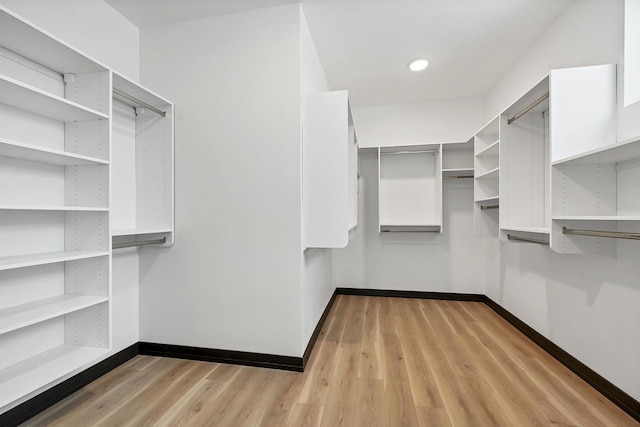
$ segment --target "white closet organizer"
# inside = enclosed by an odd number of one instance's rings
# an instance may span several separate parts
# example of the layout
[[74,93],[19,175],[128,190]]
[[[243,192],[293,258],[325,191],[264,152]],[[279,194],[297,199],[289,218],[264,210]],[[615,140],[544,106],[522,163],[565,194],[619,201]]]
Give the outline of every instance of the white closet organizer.
[[357,223],[358,157],[358,144],[347,91],[334,91],[304,95],[303,102],[303,248],[344,248],[353,236]]
[[[551,73],[551,85],[562,89],[559,97],[551,100],[551,108],[554,113],[551,124],[552,142],[552,218],[551,249],[561,253],[615,253],[615,238],[640,240],[640,194],[637,189],[637,184],[640,180],[640,140],[634,139],[618,142],[616,132],[616,65],[603,65],[555,71]],[[583,98],[578,97],[579,93],[586,86],[591,96]],[[561,116],[556,120],[556,110]]]
[[378,147],[379,232],[431,232],[442,233],[442,167],[441,144],[383,147]]
[[474,232],[477,237],[498,237],[500,190],[500,117],[496,117],[480,129],[474,136],[474,148],[475,152],[474,161],[475,176],[474,183]]
[[[551,224],[549,155],[550,144],[549,129],[549,76],[545,78],[508,108],[500,117],[500,206],[499,213],[500,235],[502,240],[525,241],[539,243],[548,243]],[[551,96],[557,97],[554,92]]]
[[111,165],[113,173],[112,233],[114,249],[135,246],[157,245],[170,246],[174,241],[174,135],[173,104],[165,99],[113,72],[113,87],[112,138],[113,160]]
[[442,143],[442,175],[444,179],[450,179],[473,178],[474,174],[474,139],[472,138],[466,142],[448,143]]
[[0,413],[24,398],[107,353],[110,347],[110,303],[111,291],[109,154],[111,97],[110,92],[110,71],[0,7],[0,153]]

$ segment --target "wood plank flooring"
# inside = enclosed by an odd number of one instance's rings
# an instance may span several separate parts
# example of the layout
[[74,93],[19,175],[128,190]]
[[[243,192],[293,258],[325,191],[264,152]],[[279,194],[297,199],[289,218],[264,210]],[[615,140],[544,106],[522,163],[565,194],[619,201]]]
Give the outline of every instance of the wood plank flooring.
[[374,426],[401,427],[424,426],[634,426],[638,423],[538,347],[482,303],[351,296],[338,296],[316,344],[305,373],[144,356],[138,356],[25,423],[29,426],[235,426],[284,426],[301,427]]

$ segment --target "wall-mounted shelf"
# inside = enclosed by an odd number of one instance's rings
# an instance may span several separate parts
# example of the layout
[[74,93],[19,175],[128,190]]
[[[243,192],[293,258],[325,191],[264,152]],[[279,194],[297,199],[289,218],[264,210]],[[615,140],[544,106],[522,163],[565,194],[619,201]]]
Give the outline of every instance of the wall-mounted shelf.
[[454,176],[462,176],[473,177],[474,175],[474,169],[472,168],[459,168],[457,169],[443,169],[441,174],[445,177]]
[[63,122],[85,121],[101,119],[109,119],[109,116],[61,97],[54,95],[6,76],[0,74],[0,103],[56,120]]
[[587,151],[552,163],[553,166],[566,165],[613,163],[628,161],[630,159],[640,159],[640,139],[634,139],[618,142],[614,144]]
[[106,207],[94,207],[72,206],[52,206],[30,205],[0,205],[0,211],[57,211],[80,212],[108,212],[110,208]]
[[534,233],[545,234],[549,234],[550,232],[550,228],[544,227],[518,227],[512,226],[514,227],[505,226],[507,227],[500,227],[500,229],[504,231],[519,232]]
[[440,233],[441,229],[441,225],[380,225],[380,232],[431,232]]
[[500,169],[501,168],[497,167],[484,173],[475,176],[476,179],[497,179],[499,176],[499,171]]
[[496,117],[483,126],[473,137],[475,149],[474,162],[475,175],[474,184],[474,234],[478,237],[498,237],[498,223],[499,209],[482,209],[487,206],[497,206],[500,198],[500,147],[501,143],[500,126],[500,117]]
[[58,252],[54,252],[34,254],[13,256],[4,257],[0,257],[0,271],[42,265],[64,262],[73,261],[99,257],[108,256],[110,252],[104,251],[62,251]]
[[495,142],[491,143],[485,148],[481,151],[476,154],[476,157],[485,157],[498,156],[499,152],[499,146],[500,142],[501,141],[497,140]]
[[32,144],[27,144],[0,138],[0,156],[32,161],[63,166],[103,165],[109,165],[108,160],[100,159],[67,152],[60,150],[49,149]]

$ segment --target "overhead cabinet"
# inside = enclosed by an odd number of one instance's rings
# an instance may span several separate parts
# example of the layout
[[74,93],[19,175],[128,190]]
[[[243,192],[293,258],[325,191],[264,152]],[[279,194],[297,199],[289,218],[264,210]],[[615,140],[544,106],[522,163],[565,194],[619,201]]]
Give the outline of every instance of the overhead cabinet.
[[[146,91],[34,26],[0,7],[0,175],[0,412],[4,412],[25,399],[107,355],[111,347],[112,277],[112,224],[125,225],[121,192],[128,192],[135,181],[135,208],[126,207],[140,215],[128,224],[136,233],[159,229],[170,244],[173,233],[173,120],[171,104]],[[164,108],[168,115],[160,121],[130,107],[133,126],[124,131],[133,135],[132,151],[125,156],[118,150],[118,163],[136,163],[137,174],[133,180],[112,173],[112,138],[118,139],[123,132],[122,122],[112,111],[117,101],[112,98],[113,88],[119,88],[152,105]],[[114,205],[118,208],[118,219],[114,218]]]
[[357,227],[358,155],[358,144],[347,91],[333,91],[304,95],[303,103],[303,248],[345,248]]

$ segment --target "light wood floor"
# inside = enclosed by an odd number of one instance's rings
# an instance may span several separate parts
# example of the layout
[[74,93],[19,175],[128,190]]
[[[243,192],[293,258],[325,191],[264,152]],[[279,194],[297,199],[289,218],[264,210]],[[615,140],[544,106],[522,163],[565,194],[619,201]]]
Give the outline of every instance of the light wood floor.
[[540,349],[482,303],[347,296],[339,296],[326,322],[304,374],[266,369],[173,359],[139,356],[106,375],[29,421],[26,425],[43,426],[314,426],[377,426],[400,427],[423,426],[628,426],[639,424]]

